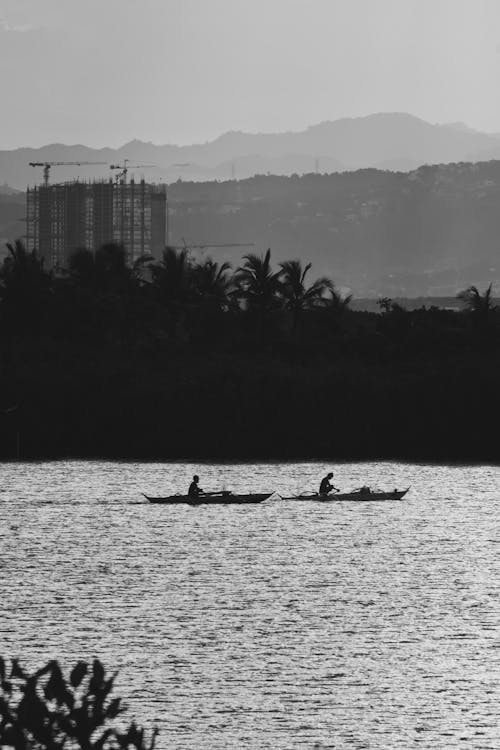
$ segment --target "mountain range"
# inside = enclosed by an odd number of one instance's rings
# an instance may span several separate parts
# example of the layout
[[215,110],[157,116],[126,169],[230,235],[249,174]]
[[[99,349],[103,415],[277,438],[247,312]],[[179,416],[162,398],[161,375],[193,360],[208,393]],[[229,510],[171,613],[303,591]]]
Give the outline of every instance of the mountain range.
[[[261,252],[271,247],[274,266],[292,257],[313,263],[313,274],[330,276],[339,287],[350,289],[358,297],[380,297],[453,296],[471,283],[483,289],[493,282],[495,294],[500,293],[500,266],[498,262],[498,238],[500,234],[500,159],[483,162],[422,166],[408,173],[366,169],[338,173],[283,176],[263,175],[236,181],[176,181],[169,186],[169,242],[179,247],[187,247],[196,255],[206,253],[218,261],[228,261],[237,268],[246,252]],[[25,235],[25,194],[20,191],[12,194],[0,192],[0,256],[6,252],[5,242]]]
[[35,173],[28,162],[62,161],[69,162],[105,162],[105,165],[67,166],[54,167],[50,178],[54,182],[77,178],[103,178],[115,173],[110,171],[109,165],[123,163],[124,159],[130,160],[130,164],[155,165],[131,169],[130,173],[151,181],[202,180],[224,180],[248,178],[256,174],[272,174],[283,175],[348,171],[370,167],[391,171],[410,171],[423,164],[484,161],[500,158],[500,134],[487,134],[472,129],[461,123],[432,124],[412,115],[401,113],[380,113],[364,117],[339,119],[314,125],[300,132],[254,134],[230,131],[207,143],[181,146],[160,145],[134,140],[118,148],[95,149],[82,145],[51,144],[38,148],[22,148],[0,151],[0,182],[21,190],[42,180],[42,171],[39,167]]

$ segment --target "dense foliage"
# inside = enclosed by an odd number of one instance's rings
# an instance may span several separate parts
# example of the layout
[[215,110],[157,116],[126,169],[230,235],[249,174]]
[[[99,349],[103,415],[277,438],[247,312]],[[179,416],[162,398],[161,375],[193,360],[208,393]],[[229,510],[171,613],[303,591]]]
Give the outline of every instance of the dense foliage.
[[140,728],[133,722],[128,725],[116,719],[125,711],[119,698],[112,697],[115,675],[108,677],[102,664],[97,658],[91,665],[79,661],[66,679],[57,661],[50,661],[43,667],[32,673],[23,668],[16,659],[12,660],[10,669],[5,661],[0,657],[0,748],[11,747],[15,750],[62,750],[67,747],[76,750],[154,750],[156,731],[152,733],[151,739],[147,741],[144,729]]
[[248,255],[237,270],[210,260],[193,261],[188,252],[166,248],[161,261],[143,258],[129,268],[122,248],[107,244],[94,255],[82,249],[71,258],[66,272],[48,273],[39,258],[17,241],[0,271],[0,449],[3,457],[104,456],[118,458],[165,459],[193,457],[227,459],[270,458],[395,458],[498,460],[488,428],[499,412],[500,317],[489,288],[483,292],[472,285],[462,293],[463,312],[431,307],[408,311],[388,298],[380,300],[379,313],[355,312],[326,276],[314,281],[309,264],[289,260],[274,267],[270,253]]

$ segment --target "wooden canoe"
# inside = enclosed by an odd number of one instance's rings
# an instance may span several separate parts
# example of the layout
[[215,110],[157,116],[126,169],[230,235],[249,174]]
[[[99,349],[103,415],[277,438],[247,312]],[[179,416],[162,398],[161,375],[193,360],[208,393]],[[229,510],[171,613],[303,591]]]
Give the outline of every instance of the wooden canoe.
[[393,501],[402,500],[410,488],[404,490],[397,490],[385,492],[383,491],[370,491],[358,490],[348,493],[331,493],[327,495],[321,495],[318,493],[312,493],[299,495],[288,497],[282,497],[282,499],[287,500],[317,501],[322,502],[356,501],[356,502],[379,501]]
[[213,494],[201,495],[196,498],[192,498],[184,495],[176,495],[161,497],[155,497],[149,496],[143,493],[145,498],[151,503],[158,504],[187,504],[192,506],[205,505],[214,505],[251,504],[260,503],[270,497],[272,493],[244,494],[232,494],[228,492],[215,495]]

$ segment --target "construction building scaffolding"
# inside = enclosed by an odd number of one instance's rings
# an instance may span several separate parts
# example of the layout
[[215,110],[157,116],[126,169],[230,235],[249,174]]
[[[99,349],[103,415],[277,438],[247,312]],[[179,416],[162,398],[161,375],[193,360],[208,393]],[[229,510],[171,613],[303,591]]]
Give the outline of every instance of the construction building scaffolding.
[[103,180],[89,182],[77,181],[54,184],[43,184],[27,190],[27,246],[29,250],[37,250],[49,268],[66,267],[71,254],[78,249],[85,248],[94,252],[103,244],[113,242],[124,246],[129,264],[135,262],[142,254],[160,258],[165,245],[166,225],[166,186],[147,183],[143,180],[136,182],[132,179],[127,183],[123,179],[118,182]]

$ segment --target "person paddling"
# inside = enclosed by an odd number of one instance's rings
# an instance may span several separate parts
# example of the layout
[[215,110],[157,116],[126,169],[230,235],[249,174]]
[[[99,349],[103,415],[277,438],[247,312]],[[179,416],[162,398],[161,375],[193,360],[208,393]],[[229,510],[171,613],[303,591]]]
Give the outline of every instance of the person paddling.
[[319,494],[322,495],[327,495],[333,490],[339,491],[339,489],[333,486],[330,481],[333,477],[333,473],[329,472],[322,480],[320,485]]
[[188,495],[191,498],[195,498],[199,496],[204,494],[203,490],[198,486],[199,479],[199,475],[194,475],[193,480],[189,486]]

